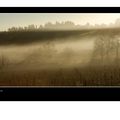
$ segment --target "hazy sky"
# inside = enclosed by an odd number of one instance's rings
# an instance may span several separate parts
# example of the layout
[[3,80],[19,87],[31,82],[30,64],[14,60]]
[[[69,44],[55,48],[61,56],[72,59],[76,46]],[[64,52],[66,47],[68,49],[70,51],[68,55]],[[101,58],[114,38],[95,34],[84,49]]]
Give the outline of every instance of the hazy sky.
[[111,13],[113,14],[109,13],[0,13],[0,30],[5,30],[10,27],[14,26],[18,27],[19,26],[26,26],[30,24],[40,25],[41,24],[45,24],[46,22],[50,22],[55,23],[57,21],[61,22],[62,21],[68,21],[66,20],[72,21],[76,24],[86,24],[88,22],[93,25],[95,24],[99,24],[106,23],[104,24],[114,23],[117,18],[120,18],[120,13]]

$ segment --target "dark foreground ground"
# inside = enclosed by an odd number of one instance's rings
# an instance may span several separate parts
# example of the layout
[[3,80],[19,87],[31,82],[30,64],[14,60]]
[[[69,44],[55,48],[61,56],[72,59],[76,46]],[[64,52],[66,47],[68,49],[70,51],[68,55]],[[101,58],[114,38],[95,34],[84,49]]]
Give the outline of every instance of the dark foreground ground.
[[69,69],[49,70],[45,70],[23,71],[8,71],[10,72],[2,71],[0,73],[0,86],[119,86],[120,84],[120,67],[111,66],[111,67],[106,66],[92,67],[88,66],[90,67],[79,68]]

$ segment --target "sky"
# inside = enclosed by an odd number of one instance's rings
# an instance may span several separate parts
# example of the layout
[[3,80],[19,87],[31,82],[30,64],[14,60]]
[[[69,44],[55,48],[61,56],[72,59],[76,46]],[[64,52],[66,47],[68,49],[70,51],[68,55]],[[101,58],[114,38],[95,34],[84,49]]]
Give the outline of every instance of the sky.
[[91,25],[98,24],[103,24],[101,23],[107,24],[114,23],[116,19],[120,18],[120,13],[0,13],[0,31],[5,30],[6,30],[11,27],[13,26],[17,27],[22,26],[20,27],[26,26],[31,24],[40,25],[42,24],[43,25],[48,22],[50,22],[55,23],[56,21],[60,22],[65,21],[71,21],[75,23],[75,24],[79,24],[83,25],[87,23],[88,21]]

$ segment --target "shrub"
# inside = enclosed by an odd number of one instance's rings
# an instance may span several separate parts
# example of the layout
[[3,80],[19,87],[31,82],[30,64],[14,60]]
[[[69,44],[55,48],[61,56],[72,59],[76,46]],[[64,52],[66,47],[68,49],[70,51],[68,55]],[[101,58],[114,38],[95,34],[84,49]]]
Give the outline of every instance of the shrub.
[[2,55],[0,57],[0,70],[4,69],[8,64],[8,60],[6,56]]

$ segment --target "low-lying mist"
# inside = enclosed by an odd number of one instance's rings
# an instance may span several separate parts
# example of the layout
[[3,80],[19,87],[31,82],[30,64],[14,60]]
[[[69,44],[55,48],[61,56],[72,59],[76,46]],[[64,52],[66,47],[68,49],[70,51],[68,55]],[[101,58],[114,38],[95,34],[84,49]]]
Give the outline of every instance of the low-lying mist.
[[[24,34],[20,32],[13,33],[9,33],[9,36],[0,36],[0,85],[25,85],[56,86],[68,86],[73,85],[77,86],[98,85],[120,85],[120,33],[120,29],[100,29],[102,30],[90,31],[90,30],[85,32],[79,31],[75,31],[57,32],[57,35],[55,34],[56,32],[43,32],[44,34],[37,32],[37,38],[36,33],[32,32]],[[20,35],[24,35],[24,36],[19,38]],[[25,41],[26,39],[27,37],[27,41]],[[21,40],[19,39],[24,38]]]
[[83,39],[84,40],[78,39],[77,40],[73,38],[69,40],[61,40],[46,42],[38,42],[26,45],[22,45],[20,46],[16,45],[2,46],[0,48],[0,55],[5,57],[4,58],[8,61],[7,69],[14,70],[36,69],[57,69],[64,68],[81,66],[85,65],[90,61],[93,48],[93,43],[94,43],[92,39],[87,40]]

